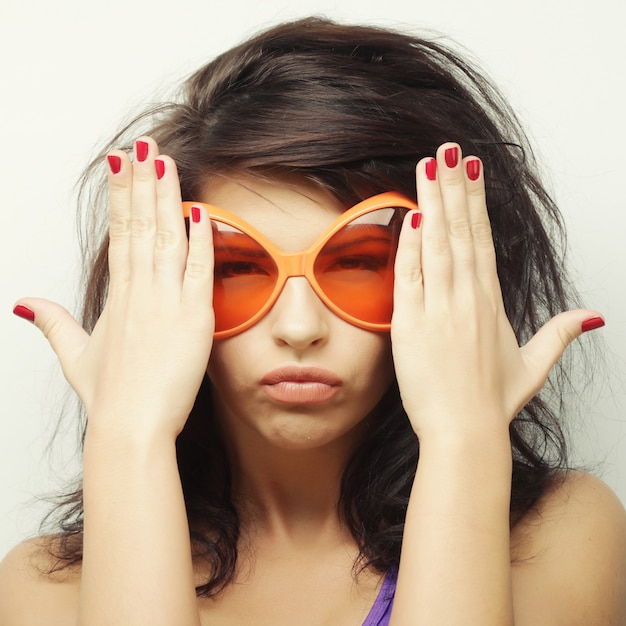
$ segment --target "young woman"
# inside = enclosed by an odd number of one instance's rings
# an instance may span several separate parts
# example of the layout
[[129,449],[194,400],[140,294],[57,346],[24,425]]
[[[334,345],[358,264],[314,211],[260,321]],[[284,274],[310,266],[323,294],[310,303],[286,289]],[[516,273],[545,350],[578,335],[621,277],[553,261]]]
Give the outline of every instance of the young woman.
[[[541,626],[626,623],[626,516],[616,497],[596,478],[568,470],[560,423],[562,378],[552,378],[547,395],[541,388],[570,341],[605,323],[598,312],[576,308],[563,271],[558,246],[559,215],[537,178],[527,143],[513,116],[491,85],[455,54],[439,44],[385,30],[306,20],[277,26],[221,56],[188,79],[178,100],[144,114],[115,138],[86,174],[83,198],[96,225],[108,222],[107,235],[88,240],[89,274],[82,327],[59,305],[30,297],[17,302],[15,313],[31,321],[46,335],[86,410],[82,484],[64,498],[57,530],[14,548],[0,567],[0,622],[3,626],[48,625],[412,625]],[[103,181],[88,194],[87,182]]]

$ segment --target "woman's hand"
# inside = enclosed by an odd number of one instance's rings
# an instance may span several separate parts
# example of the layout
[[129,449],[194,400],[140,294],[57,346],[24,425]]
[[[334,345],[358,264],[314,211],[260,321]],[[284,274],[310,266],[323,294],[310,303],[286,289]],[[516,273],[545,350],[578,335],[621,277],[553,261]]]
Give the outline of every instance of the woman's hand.
[[[109,286],[106,304],[90,337],[64,308],[48,301],[32,299],[20,300],[18,313],[30,315],[49,340],[60,361],[65,375],[87,408],[88,422],[83,459],[83,547],[78,624],[200,624],[195,592],[188,520],[176,457],[175,438],[185,424],[206,369],[213,338],[212,284],[213,272],[210,216],[198,209],[194,213],[187,241],[175,162],[164,156],[159,158],[157,145],[146,136],[136,142],[134,164],[124,152],[114,151],[108,155],[110,198]],[[168,572],[168,594],[162,594],[163,572]]]
[[88,431],[116,437],[129,434],[142,436],[156,432],[176,436],[183,428],[206,370],[212,344],[214,321],[212,306],[212,236],[209,217],[203,210],[196,213],[187,239],[181,205],[180,188],[175,164],[169,157],[159,156],[157,144],[147,136],[137,140],[134,163],[123,151],[113,151],[108,156],[110,198],[109,289],[105,307],[90,337],[60,305],[40,299],[23,299],[18,304],[18,313],[32,311],[35,323],[44,333],[58,357],[66,377],[85,405],[89,420]]
[[418,436],[440,433],[486,432],[495,427],[501,432],[519,411],[543,386],[551,369],[570,342],[586,330],[603,324],[602,319],[594,311],[580,310],[562,313],[551,320],[521,349],[505,313],[497,272],[495,253],[486,206],[482,163],[474,156],[463,159],[458,145],[450,143],[439,147],[436,159],[424,159],[417,166],[418,201],[424,219],[417,228],[411,226],[412,215],[407,216],[397,253],[393,317],[391,333],[395,368],[405,409]]

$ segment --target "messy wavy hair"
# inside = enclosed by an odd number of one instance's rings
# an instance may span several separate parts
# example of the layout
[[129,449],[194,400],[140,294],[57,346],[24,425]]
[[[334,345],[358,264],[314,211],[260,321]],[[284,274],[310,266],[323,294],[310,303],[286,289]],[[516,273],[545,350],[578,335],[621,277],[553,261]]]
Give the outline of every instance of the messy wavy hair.
[[[529,144],[513,112],[491,83],[460,54],[439,41],[374,27],[352,26],[311,18],[275,26],[214,59],[185,81],[174,99],[139,115],[113,139],[87,169],[82,180],[80,199],[90,217],[84,224],[86,286],[83,315],[84,328],[91,331],[103,308],[108,285],[106,220],[107,202],[103,157],[112,147],[130,150],[137,135],[148,134],[158,142],[161,151],[176,159],[184,200],[195,200],[208,176],[243,173],[265,177],[287,173],[322,186],[348,206],[377,193],[393,190],[415,197],[415,164],[423,157],[433,155],[440,144],[451,139],[459,143],[464,153],[481,157],[486,173],[487,201],[497,256],[497,265],[506,311],[520,344],[526,342],[549,317],[570,307],[576,299],[564,275],[562,253],[563,234],[558,209],[540,182]],[[403,409],[396,384],[381,401],[376,421],[343,472],[339,508],[361,552],[356,568],[367,566],[383,571],[398,564],[408,498],[419,458],[419,444]],[[210,578],[196,591],[203,596],[217,595],[234,577],[240,528],[238,511],[232,499],[230,466],[211,409],[209,382],[205,379],[185,427],[177,441],[178,460],[195,554],[212,565]],[[511,526],[515,525],[534,505],[567,462],[565,441],[560,423],[560,401],[567,378],[557,374],[546,389],[528,403],[510,425],[513,460]],[[80,561],[82,546],[82,493],[80,486],[62,497],[54,516],[61,530],[55,550],[58,570]]]

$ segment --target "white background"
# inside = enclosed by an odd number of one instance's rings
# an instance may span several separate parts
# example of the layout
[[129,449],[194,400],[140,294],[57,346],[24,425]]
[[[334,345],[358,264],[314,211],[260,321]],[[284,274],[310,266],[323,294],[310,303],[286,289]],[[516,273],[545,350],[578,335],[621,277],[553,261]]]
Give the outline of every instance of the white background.
[[261,28],[289,18],[318,14],[349,22],[372,23],[408,29],[432,29],[448,35],[473,52],[511,100],[535,144],[545,176],[564,213],[570,234],[570,256],[576,282],[589,306],[604,312],[608,326],[602,330],[604,363],[595,364],[596,386],[584,390],[583,419],[574,425],[576,457],[595,469],[626,503],[626,392],[624,383],[626,344],[626,212],[623,166],[626,39],[622,36],[626,18],[623,0],[528,0],[512,3],[495,0],[374,0],[264,0],[199,1],[109,0],[96,3],[79,0],[2,0],[0,7],[0,411],[0,556],[20,539],[36,531],[42,508],[31,500],[54,486],[74,468],[72,424],[67,424],[52,455],[46,447],[63,406],[66,390],[51,350],[37,330],[10,314],[16,298],[32,294],[60,301],[74,311],[78,261],[72,188],[80,171],[98,145],[116,129],[121,120],[207,60]]

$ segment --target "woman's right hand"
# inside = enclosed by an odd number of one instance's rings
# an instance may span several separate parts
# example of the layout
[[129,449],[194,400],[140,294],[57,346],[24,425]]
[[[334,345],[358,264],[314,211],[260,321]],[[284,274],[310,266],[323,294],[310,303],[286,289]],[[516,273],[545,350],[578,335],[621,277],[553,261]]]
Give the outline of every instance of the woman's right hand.
[[137,437],[165,434],[175,437],[183,428],[205,373],[213,340],[214,320],[212,305],[213,262],[212,255],[212,233],[208,214],[202,209],[191,219],[188,239],[182,214],[180,188],[175,162],[166,156],[159,156],[157,144],[146,136],[136,142],[134,164],[124,151],[112,151],[108,156],[110,201],[109,286],[106,304],[90,336],[64,308],[48,300],[25,298],[17,303],[16,312],[27,317],[32,310],[35,325],[44,333],[58,357],[66,377],[86,407],[88,418],[88,433],[106,437],[130,436]]

